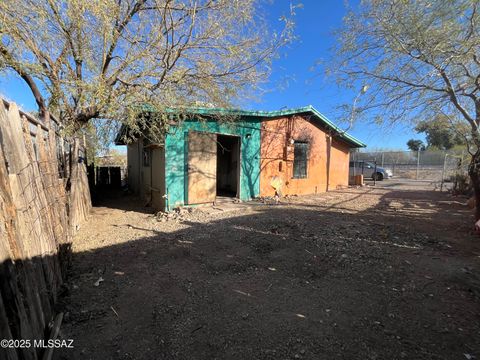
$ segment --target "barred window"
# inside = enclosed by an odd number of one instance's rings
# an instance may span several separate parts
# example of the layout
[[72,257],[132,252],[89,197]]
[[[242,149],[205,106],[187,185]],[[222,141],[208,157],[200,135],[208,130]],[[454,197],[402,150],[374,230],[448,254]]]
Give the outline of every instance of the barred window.
[[307,178],[307,174],[308,154],[309,146],[308,142],[296,141],[294,143],[294,151],[293,174],[293,178]]

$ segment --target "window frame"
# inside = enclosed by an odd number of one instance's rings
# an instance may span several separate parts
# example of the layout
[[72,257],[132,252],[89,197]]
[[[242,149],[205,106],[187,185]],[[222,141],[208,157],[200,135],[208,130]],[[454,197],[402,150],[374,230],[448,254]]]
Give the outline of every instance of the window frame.
[[[294,153],[292,175],[292,179],[307,179],[308,177],[308,171],[309,155],[310,145],[308,141],[294,140],[294,144],[293,145],[294,149],[293,151]],[[304,155],[304,161],[303,159],[301,160],[305,162],[305,169],[304,174],[298,175],[296,171],[296,158],[298,162],[299,161],[297,156],[295,156],[295,150],[297,147],[297,145],[302,145],[297,148],[303,148],[301,149],[305,151]]]

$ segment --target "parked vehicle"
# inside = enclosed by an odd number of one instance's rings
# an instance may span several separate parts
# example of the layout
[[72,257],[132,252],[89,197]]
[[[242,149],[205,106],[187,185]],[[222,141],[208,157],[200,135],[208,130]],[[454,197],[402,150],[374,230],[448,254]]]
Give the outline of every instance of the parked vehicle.
[[349,175],[351,176],[356,175],[363,174],[364,178],[369,178],[380,181],[385,179],[392,178],[392,172],[377,165],[376,167],[374,163],[366,161],[354,161],[356,162],[351,161],[350,164]]

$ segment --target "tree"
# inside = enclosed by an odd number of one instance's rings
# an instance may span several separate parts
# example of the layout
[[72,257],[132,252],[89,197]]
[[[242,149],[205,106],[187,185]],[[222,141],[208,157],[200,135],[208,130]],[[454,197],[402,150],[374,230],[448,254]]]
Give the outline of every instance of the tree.
[[407,145],[410,151],[423,151],[425,150],[425,146],[422,140],[410,139],[409,141],[408,139]]
[[277,34],[268,30],[263,20],[258,14],[259,5],[253,0],[62,0],[18,0],[14,1],[0,1],[0,67],[12,70],[26,82],[35,98],[41,117],[48,119],[51,113],[57,114],[66,128],[73,132],[87,125],[91,119],[98,118],[123,121],[133,127],[137,126],[138,113],[146,106],[159,112],[167,107],[179,107],[202,103],[213,103],[219,106],[230,105],[234,99],[259,84],[268,74],[269,64],[279,48],[291,39],[292,22],[285,17],[281,32]]
[[415,130],[420,133],[425,133],[428,148],[431,148],[443,150],[449,150],[456,146],[465,145],[465,137],[469,130],[461,127],[462,123],[456,124],[458,126],[454,126],[445,116],[438,116],[430,121],[422,121],[417,124]]
[[480,25],[479,0],[447,0],[443,1],[427,0],[363,0],[357,10],[351,10],[344,20],[344,26],[338,32],[338,44],[336,48],[336,61],[332,66],[340,83],[350,87],[368,83],[371,90],[365,94],[361,105],[364,112],[371,111],[390,122],[420,120],[428,123],[440,114],[449,119],[459,119],[470,129],[466,141],[471,157],[469,173],[474,188],[478,206],[475,216],[480,217]]

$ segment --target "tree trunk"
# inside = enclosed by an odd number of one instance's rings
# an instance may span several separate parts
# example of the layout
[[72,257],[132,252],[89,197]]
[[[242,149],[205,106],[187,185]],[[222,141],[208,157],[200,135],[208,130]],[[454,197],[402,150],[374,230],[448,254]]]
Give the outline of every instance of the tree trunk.
[[480,220],[480,149],[473,153],[468,172],[471,180],[474,192],[475,200],[475,219],[476,221]]

